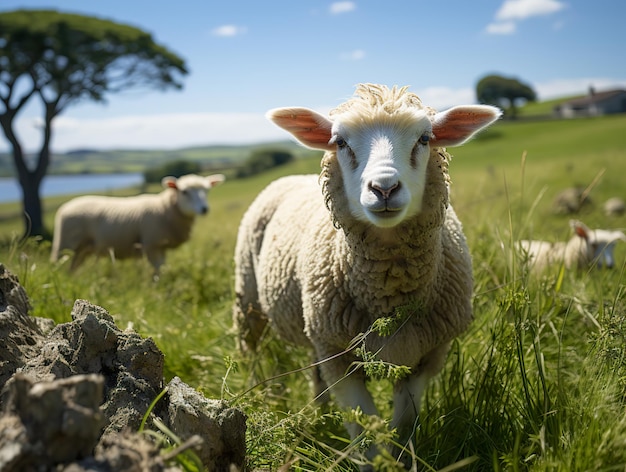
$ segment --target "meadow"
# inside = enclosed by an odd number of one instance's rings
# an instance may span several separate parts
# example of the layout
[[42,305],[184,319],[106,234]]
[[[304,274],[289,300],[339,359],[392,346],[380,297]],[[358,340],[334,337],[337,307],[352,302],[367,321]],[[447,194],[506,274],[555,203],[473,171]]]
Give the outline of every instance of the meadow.
[[[626,247],[616,247],[617,266],[614,270],[567,271],[558,266],[541,276],[532,275],[512,251],[515,239],[565,240],[570,237],[569,217],[552,214],[552,199],[563,188],[578,185],[588,187],[594,204],[577,217],[591,227],[626,228],[626,216],[606,217],[601,204],[611,196],[626,197],[623,178],[626,173],[626,115],[567,121],[535,120],[501,121],[474,141],[451,151],[452,202],[464,226],[474,261],[475,292],[474,301],[475,322],[467,332],[453,343],[445,368],[430,385],[425,397],[413,453],[415,470],[481,470],[544,471],[624,470],[626,466],[626,308],[625,285]],[[68,322],[72,304],[79,297],[108,309],[122,329],[129,325],[143,336],[152,336],[165,355],[167,380],[175,375],[210,398],[224,398],[248,414],[248,459],[250,469],[275,470],[288,463],[290,470],[358,470],[347,457],[368,441],[394,441],[384,422],[354,414],[365,426],[364,437],[351,444],[342,426],[345,416],[332,404],[320,407],[309,390],[310,354],[268,335],[259,353],[249,358],[238,353],[231,324],[233,254],[238,223],[250,202],[267,183],[284,174],[319,172],[319,158],[302,158],[284,167],[251,178],[230,180],[210,193],[211,214],[196,221],[191,241],[169,254],[160,281],[153,283],[148,262],[90,260],[74,274],[68,274],[67,263],[51,264],[48,260],[50,245],[44,241],[19,242],[21,219],[7,216],[2,221],[1,261],[19,277],[30,298],[33,315]],[[382,415],[390,412],[388,383],[384,379],[371,382]],[[68,197],[47,199],[45,220],[51,229],[55,208]],[[380,457],[375,470],[396,470],[390,457]],[[0,205],[0,217],[16,212],[13,205]]]

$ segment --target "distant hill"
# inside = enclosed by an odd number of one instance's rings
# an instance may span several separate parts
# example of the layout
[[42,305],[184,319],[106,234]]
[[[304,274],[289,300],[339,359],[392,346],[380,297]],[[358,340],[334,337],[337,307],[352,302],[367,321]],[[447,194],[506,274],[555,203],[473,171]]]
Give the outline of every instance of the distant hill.
[[[251,145],[215,146],[193,147],[170,150],[112,150],[78,149],[69,151],[65,153],[53,153],[49,173],[54,174],[109,173],[143,172],[148,169],[175,160],[186,160],[200,163],[203,169],[210,171],[236,168],[242,165],[254,151],[265,149],[276,149],[290,152],[297,159],[311,155],[312,151],[292,141],[279,141]],[[0,154],[0,176],[13,176],[13,166],[12,157],[8,154]]]

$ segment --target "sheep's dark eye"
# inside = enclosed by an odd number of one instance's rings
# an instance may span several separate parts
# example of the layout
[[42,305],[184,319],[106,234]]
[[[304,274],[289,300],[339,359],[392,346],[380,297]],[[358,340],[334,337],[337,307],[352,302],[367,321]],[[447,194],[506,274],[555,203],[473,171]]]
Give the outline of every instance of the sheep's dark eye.
[[418,142],[421,144],[426,145],[430,140],[430,135],[428,134],[424,134],[419,138]]
[[343,137],[337,136],[334,141],[336,145],[340,148],[346,147],[347,143]]

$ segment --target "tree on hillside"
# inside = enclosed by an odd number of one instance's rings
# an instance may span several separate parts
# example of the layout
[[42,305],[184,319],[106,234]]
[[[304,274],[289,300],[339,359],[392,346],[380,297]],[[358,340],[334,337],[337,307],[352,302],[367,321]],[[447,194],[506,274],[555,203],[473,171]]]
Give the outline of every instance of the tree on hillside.
[[202,169],[200,163],[194,161],[190,161],[182,159],[177,159],[179,160],[170,161],[158,166],[149,169],[144,172],[144,181],[147,183],[160,183],[164,176],[180,177],[186,174],[196,173],[200,173]]
[[246,162],[243,167],[238,170],[237,177],[245,177],[258,174],[269,169],[286,164],[293,161],[294,157],[291,153],[283,150],[261,149],[253,152]]
[[[105,102],[105,95],[137,87],[171,88],[178,89],[182,87],[181,79],[187,72],[184,61],[164,47],[155,43],[150,34],[134,27],[92,17],[47,10],[17,10],[0,14],[0,125],[12,149],[13,159],[19,183],[22,188],[26,235],[43,235],[45,231],[43,223],[40,187],[50,165],[50,145],[53,119],[70,106],[84,100]],[[42,143],[34,162],[27,160],[21,143],[14,129],[14,123],[19,112],[32,100],[39,102],[43,111]]]
[[505,109],[508,115],[515,119],[517,112],[517,104],[520,100],[531,101],[536,101],[536,95],[533,89],[529,85],[525,84],[514,78],[509,78],[496,75],[490,75],[483,78],[477,83],[476,90],[477,98],[480,103],[495,105]]

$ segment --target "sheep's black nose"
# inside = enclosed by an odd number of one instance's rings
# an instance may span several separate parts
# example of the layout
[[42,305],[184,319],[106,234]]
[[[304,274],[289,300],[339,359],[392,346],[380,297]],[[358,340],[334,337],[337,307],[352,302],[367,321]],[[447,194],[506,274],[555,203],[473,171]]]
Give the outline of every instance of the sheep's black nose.
[[396,183],[386,188],[374,183],[370,183],[369,186],[370,190],[379,195],[384,199],[388,200],[393,192],[400,188],[400,183]]

